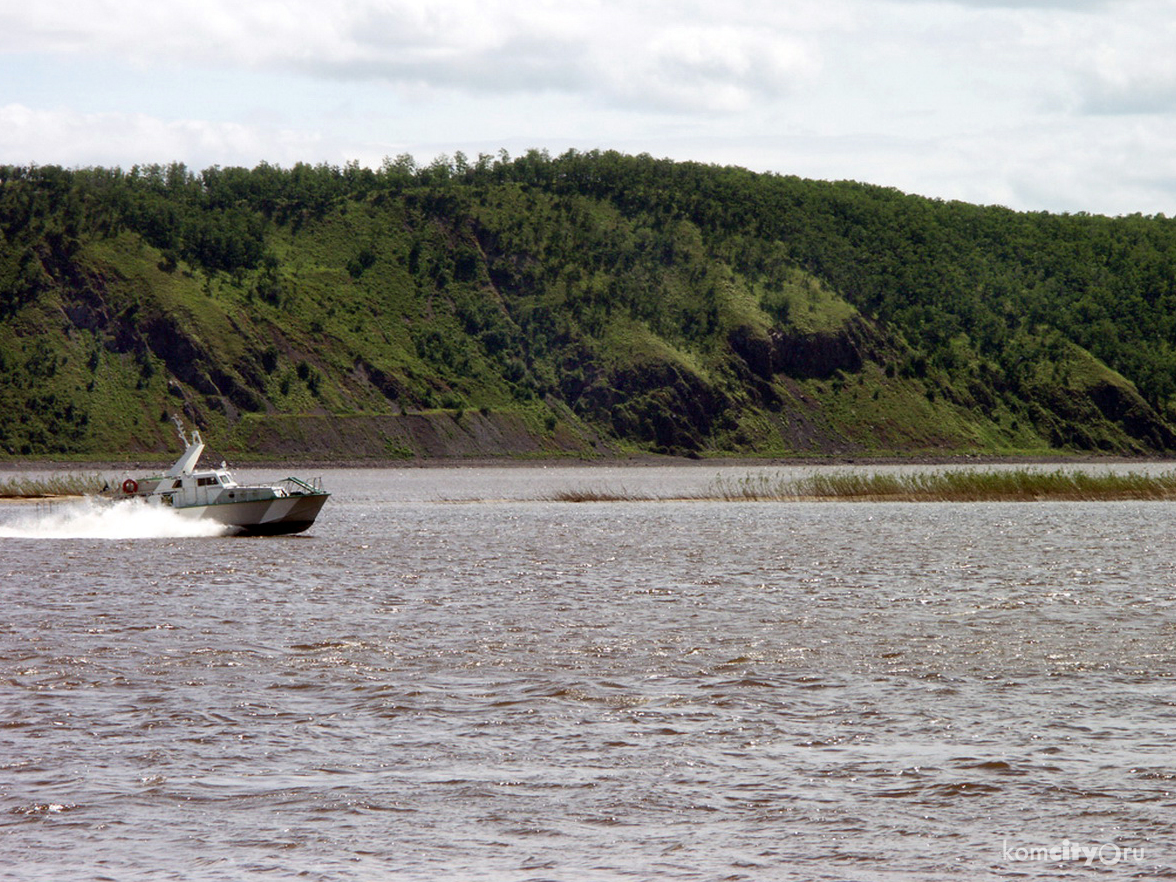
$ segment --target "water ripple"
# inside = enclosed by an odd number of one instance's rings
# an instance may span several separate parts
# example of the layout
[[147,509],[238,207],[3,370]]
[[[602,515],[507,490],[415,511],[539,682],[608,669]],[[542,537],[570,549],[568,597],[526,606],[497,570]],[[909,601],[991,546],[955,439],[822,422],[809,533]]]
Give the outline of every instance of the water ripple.
[[[1149,857],[1137,874],[1172,876],[1176,769],[1170,761],[1170,729],[1176,718],[1176,544],[1157,505],[975,506],[449,503],[394,496],[399,473],[337,474],[334,506],[301,542],[169,537],[137,540],[0,538],[0,863],[25,880],[289,877],[316,879],[947,879],[1063,877],[1078,870],[1063,863],[1009,862],[1002,848],[1067,842],[1141,844]],[[461,475],[437,472],[438,495],[462,499]]]

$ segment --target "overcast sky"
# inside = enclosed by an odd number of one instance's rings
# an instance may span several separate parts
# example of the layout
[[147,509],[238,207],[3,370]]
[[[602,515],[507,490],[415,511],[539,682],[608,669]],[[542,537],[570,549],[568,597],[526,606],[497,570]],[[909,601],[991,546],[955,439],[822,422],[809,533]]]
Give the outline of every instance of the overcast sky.
[[179,161],[193,167],[357,161],[373,166],[404,152],[426,163],[440,154],[609,149],[833,180],[852,179],[936,197],[1034,210],[1176,214],[1176,0],[577,0],[568,3],[519,0],[82,0],[7,1],[0,30],[0,163],[122,166]]

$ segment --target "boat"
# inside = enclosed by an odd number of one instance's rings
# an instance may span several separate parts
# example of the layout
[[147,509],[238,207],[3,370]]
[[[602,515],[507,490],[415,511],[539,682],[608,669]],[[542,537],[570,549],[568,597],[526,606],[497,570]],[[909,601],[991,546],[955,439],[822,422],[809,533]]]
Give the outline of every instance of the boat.
[[223,524],[231,535],[270,536],[303,532],[312,526],[330,494],[322,489],[321,479],[305,480],[289,477],[275,483],[257,484],[239,484],[222,461],[220,468],[199,470],[198,463],[205,446],[198,430],[194,430],[190,440],[181,427],[177,427],[185,448],[183,455],[164,474],[142,478],[128,478],[105,495],[116,500],[140,500],[150,505],[165,506],[186,517],[211,520]]

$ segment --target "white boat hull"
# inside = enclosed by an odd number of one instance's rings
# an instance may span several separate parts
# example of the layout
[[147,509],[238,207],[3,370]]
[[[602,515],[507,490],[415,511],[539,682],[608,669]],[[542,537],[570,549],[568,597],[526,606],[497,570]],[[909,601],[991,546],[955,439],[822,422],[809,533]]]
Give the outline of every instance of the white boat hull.
[[214,521],[228,527],[235,535],[278,535],[302,532],[311,527],[330,494],[322,493],[313,495],[295,496],[264,500],[216,503],[207,505],[175,506],[173,510],[185,517]]
[[194,431],[190,442],[180,428],[180,436],[186,445],[185,452],[169,470],[163,474],[137,479],[129,477],[107,494],[113,499],[140,499],[151,505],[166,506],[186,518],[216,522],[228,528],[227,532],[239,535],[276,535],[302,532],[311,527],[330,494],[324,491],[319,480],[307,481],[292,476],[273,484],[239,484],[222,461],[220,469],[197,470],[198,461],[204,448],[199,432]]

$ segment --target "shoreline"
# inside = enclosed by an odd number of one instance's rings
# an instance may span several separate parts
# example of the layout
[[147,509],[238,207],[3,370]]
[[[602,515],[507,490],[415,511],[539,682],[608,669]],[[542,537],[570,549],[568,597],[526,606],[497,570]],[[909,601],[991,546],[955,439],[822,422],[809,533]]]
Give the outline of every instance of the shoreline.
[[[302,470],[362,470],[584,467],[589,468],[664,467],[751,467],[924,466],[999,465],[1176,464],[1176,456],[1146,455],[1048,454],[1034,455],[964,454],[791,456],[787,457],[694,457],[651,454],[635,454],[618,457],[467,457],[396,459],[391,458],[357,459],[252,459],[238,460],[229,464],[234,470],[279,469]],[[42,459],[0,460],[0,473],[45,472],[113,472],[166,470],[174,459],[119,459],[66,461]]]

